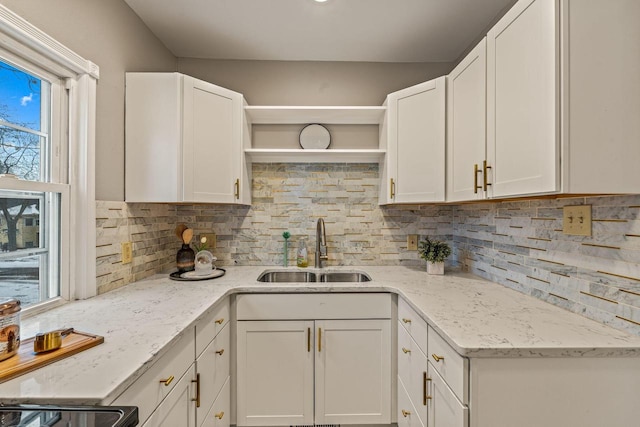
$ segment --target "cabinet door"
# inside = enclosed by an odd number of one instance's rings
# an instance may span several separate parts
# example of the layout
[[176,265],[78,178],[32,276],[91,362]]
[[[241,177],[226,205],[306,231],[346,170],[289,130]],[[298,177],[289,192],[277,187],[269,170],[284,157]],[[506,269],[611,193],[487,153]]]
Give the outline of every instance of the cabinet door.
[[429,368],[429,379],[430,387],[428,388],[430,397],[429,402],[429,427],[467,427],[469,423],[468,407],[460,402],[442,378],[433,367],[429,361]]
[[199,376],[200,386],[200,405],[196,408],[197,424],[201,425],[228,377],[230,373],[230,330],[228,322],[223,329],[197,359],[196,364],[197,372]]
[[389,203],[408,203],[444,201],[445,179],[445,76],[388,95],[388,133],[387,172],[390,180]]
[[201,427],[229,427],[230,425],[231,413],[230,377],[227,377],[226,381],[206,417],[203,419],[198,418],[197,420]]
[[[419,418],[425,426],[428,422],[428,407],[427,390],[428,368],[428,360],[417,344],[412,338],[403,326],[398,323],[398,378],[408,395],[414,409],[414,415]],[[399,393],[401,387],[399,383],[398,387]]]
[[520,0],[487,34],[487,133],[488,141],[487,150],[488,160],[491,167],[489,196],[494,197],[510,196],[558,191],[559,171],[557,112],[557,32],[556,1],[546,0]]
[[194,388],[192,381],[195,377],[195,370],[192,366],[181,378],[172,390],[156,409],[142,427],[174,427],[178,426],[191,427],[196,427],[195,421]]
[[334,320],[316,321],[317,346],[316,351],[316,409],[315,424],[387,424],[391,422],[391,353],[390,320]]
[[243,146],[242,136],[243,118],[243,103],[241,94],[186,76],[184,80],[183,122],[183,189],[184,201],[234,203],[239,202],[239,192]]
[[314,321],[237,321],[237,426],[294,425],[314,424],[313,414],[314,330]]
[[447,201],[464,201],[484,198],[483,180],[483,163],[485,159],[486,133],[486,37],[477,45],[447,77]]

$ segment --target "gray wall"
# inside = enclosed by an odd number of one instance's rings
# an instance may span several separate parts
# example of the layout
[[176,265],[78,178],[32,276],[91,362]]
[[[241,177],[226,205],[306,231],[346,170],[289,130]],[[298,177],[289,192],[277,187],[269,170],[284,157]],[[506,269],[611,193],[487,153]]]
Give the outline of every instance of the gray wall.
[[250,104],[259,105],[381,105],[388,93],[446,74],[452,69],[453,63],[386,63],[316,62],[242,61],[175,58],[122,0],[0,0],[0,2],[36,26],[100,67],[100,79],[98,85],[96,163],[96,199],[101,200],[124,201],[124,72],[129,71],[179,71],[244,94]]
[[256,105],[381,105],[388,93],[447,74],[453,67],[453,63],[384,63],[338,62],[276,61],[211,60],[206,59],[178,58],[178,71],[221,86],[243,93],[249,104]]
[[96,183],[96,197],[100,200],[124,200],[124,72],[129,71],[176,71],[177,60],[122,0],[0,0],[1,3],[71,49],[100,66],[100,77],[97,90]]

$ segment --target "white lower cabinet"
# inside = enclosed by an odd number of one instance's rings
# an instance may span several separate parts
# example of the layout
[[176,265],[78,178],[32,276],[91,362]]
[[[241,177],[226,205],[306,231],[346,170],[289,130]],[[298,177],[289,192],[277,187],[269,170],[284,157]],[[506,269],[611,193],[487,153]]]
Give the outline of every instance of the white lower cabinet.
[[113,402],[103,402],[110,405],[138,406],[140,425],[146,427],[196,427],[209,426],[224,427],[229,425],[230,417],[230,362],[231,352],[229,319],[230,303],[228,297],[197,320],[194,327],[187,328],[166,353]]
[[[363,296],[363,301],[373,298],[370,305],[359,305],[357,312],[367,319],[342,319],[338,318],[353,316],[353,312],[345,302],[354,295],[317,295],[299,295],[238,295],[237,306],[237,426],[252,426],[335,424],[389,424],[391,420],[391,342],[390,319],[391,302],[389,294],[382,294],[378,297]],[[287,309],[279,306],[291,298],[297,302],[290,310],[304,312],[304,303],[310,308],[307,312],[327,319],[275,320],[268,319],[288,317]],[[242,320],[256,319],[257,315],[266,320]],[[384,305],[384,310],[378,311],[379,305]]]
[[238,321],[237,329],[237,425],[242,426],[281,425],[300,425],[313,424],[313,385],[314,381],[313,366],[314,355],[313,334],[314,328],[313,321]]
[[[410,426],[420,424],[425,427],[469,427],[468,388],[468,360],[460,356],[421,318],[408,305],[404,300],[400,298],[398,313],[398,424]],[[423,351],[427,352],[430,356],[425,355]],[[440,372],[444,373],[441,377]]]
[[231,402],[230,379],[228,377],[212,406],[208,414],[202,419],[198,416],[198,423],[202,422],[201,427],[229,427],[231,418]]
[[210,411],[218,395],[229,378],[230,374],[230,328],[228,323],[197,359],[196,363],[199,386],[199,399],[196,404],[198,426],[207,425],[212,426],[214,420],[207,419],[207,415]]
[[151,415],[143,425],[143,427],[196,427],[195,407],[193,403],[195,398],[192,382],[195,372],[193,365],[189,369],[176,384],[167,396]]

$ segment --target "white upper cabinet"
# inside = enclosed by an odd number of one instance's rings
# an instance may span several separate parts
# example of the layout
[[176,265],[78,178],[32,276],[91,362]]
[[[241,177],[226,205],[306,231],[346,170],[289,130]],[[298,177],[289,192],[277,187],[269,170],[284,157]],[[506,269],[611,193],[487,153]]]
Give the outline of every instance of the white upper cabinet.
[[552,192],[559,190],[558,161],[558,126],[556,103],[558,93],[557,76],[557,35],[556,2],[548,0],[520,0],[487,34],[487,160],[492,169],[489,174],[491,185],[487,193],[492,197],[499,197]]
[[486,42],[486,37],[473,49],[447,77],[447,201],[464,201],[484,198],[484,167],[486,163]]
[[126,80],[126,202],[197,202],[250,204],[250,172],[244,159],[244,146],[250,134],[243,110],[243,98],[241,94],[177,73],[127,73]]
[[381,129],[381,139],[387,148],[387,155],[381,169],[380,204],[437,202],[444,201],[445,191],[445,76],[387,95],[387,115]]
[[[487,197],[497,198],[535,194],[572,193],[640,193],[640,169],[636,166],[640,154],[640,81],[637,76],[640,69],[640,25],[640,3],[618,0],[611,2],[600,0],[520,0],[487,34],[487,142],[488,182]],[[450,194],[452,201],[456,195],[455,186]]]

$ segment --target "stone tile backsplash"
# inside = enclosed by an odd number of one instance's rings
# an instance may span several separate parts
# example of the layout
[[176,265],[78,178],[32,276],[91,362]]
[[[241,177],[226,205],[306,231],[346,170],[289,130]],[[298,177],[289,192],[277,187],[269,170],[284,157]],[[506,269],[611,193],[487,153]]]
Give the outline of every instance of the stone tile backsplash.
[[[176,244],[177,239],[173,234],[176,222],[175,206],[163,204],[127,204],[123,202],[96,201],[97,245],[97,281],[98,293],[101,294],[157,273],[170,270],[175,264]],[[128,264],[122,264],[122,256],[121,243],[131,241],[133,250],[133,261]]]
[[[378,164],[281,164],[253,164],[253,203],[251,207],[231,205],[206,205],[128,204],[121,202],[97,201],[97,265],[99,294],[157,273],[172,271],[175,267],[175,254],[181,245],[174,233],[176,224],[185,223],[198,233],[215,232],[218,246],[212,250],[220,265],[283,265],[283,231],[289,231],[289,265],[294,265],[298,236],[307,236],[310,266],[314,261],[316,220],[321,217],[325,220],[329,255],[328,265],[404,265],[424,268],[424,263],[415,252],[407,251],[407,234],[429,236],[450,242],[454,248],[448,266],[458,266],[478,275],[606,324],[640,335],[640,196],[616,196],[581,198],[541,199],[449,205],[426,205],[378,206]],[[593,204],[593,237],[566,236],[562,232],[562,206],[569,204]],[[133,241],[133,263],[122,265],[120,242]]]
[[414,206],[378,207],[378,164],[253,164],[253,198],[251,207],[228,205],[177,205],[177,219],[194,228],[196,233],[215,231],[217,238],[217,248],[213,251],[220,265],[283,265],[284,231],[289,231],[289,265],[294,265],[299,236],[306,236],[310,265],[314,261],[316,224],[318,218],[324,218],[329,258],[325,265],[404,265],[419,266],[423,264],[416,252],[407,251],[407,234],[429,235],[452,242],[452,206]]
[[[453,258],[455,263],[475,274],[611,326],[640,335],[640,195],[556,199],[540,199],[459,205],[455,207],[453,216],[454,242]],[[563,205],[592,204],[592,237],[566,235],[562,233]]]

